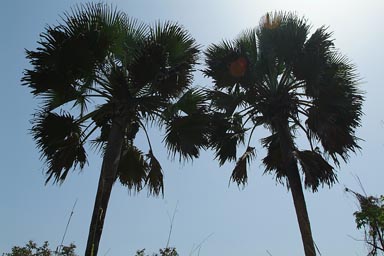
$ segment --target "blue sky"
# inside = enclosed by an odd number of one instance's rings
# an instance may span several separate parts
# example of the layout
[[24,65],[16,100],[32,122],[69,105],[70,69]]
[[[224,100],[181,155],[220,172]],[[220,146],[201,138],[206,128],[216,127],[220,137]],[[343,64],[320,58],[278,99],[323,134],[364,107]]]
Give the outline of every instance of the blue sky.
[[[260,255],[303,255],[300,235],[290,193],[269,175],[262,175],[263,167],[260,161],[264,154],[258,141],[254,141],[258,155],[250,169],[248,186],[239,190],[235,184],[228,186],[232,165],[219,166],[214,160],[211,152],[203,152],[202,157],[191,163],[180,164],[168,158],[161,141],[161,132],[152,131],[155,152],[163,166],[165,178],[165,198],[148,198],[145,190],[140,195],[129,195],[126,189],[117,184],[113,189],[100,248],[99,255],[130,256],[138,249],[147,248],[148,253],[166,245],[170,225],[169,217],[177,206],[170,245],[176,247],[181,255],[199,255],[192,249],[202,242],[200,255],[243,256]],[[367,193],[375,195],[384,194],[383,184],[384,176],[381,161],[384,156],[384,128],[382,70],[384,32],[381,14],[384,4],[381,0],[357,1],[306,0],[280,1],[263,0],[259,1],[243,0],[233,1],[213,0],[209,1],[146,0],[108,1],[129,15],[147,23],[153,23],[159,20],[177,21],[189,30],[203,48],[209,44],[236,37],[242,30],[255,27],[266,12],[275,10],[294,11],[300,16],[304,15],[315,28],[325,24],[334,33],[335,45],[355,63],[362,80],[361,89],[365,91],[363,126],[356,131],[361,139],[362,151],[351,155],[349,163],[338,170],[339,184],[334,185],[332,189],[326,187],[317,193],[305,193],[315,241],[322,255],[367,255],[363,243],[353,240],[362,238],[363,234],[356,230],[352,213],[357,209],[355,199],[343,191],[345,185],[361,193],[356,177],[360,178]],[[62,186],[50,185],[44,186],[43,163],[28,132],[31,116],[37,106],[37,100],[33,98],[28,89],[20,85],[22,70],[30,66],[25,58],[24,49],[34,49],[40,34],[47,24],[56,24],[62,13],[81,1],[63,0],[40,0],[28,1],[15,0],[3,2],[0,11],[1,51],[0,66],[2,89],[2,116],[0,153],[1,157],[0,198],[1,205],[0,220],[0,253],[8,251],[14,245],[20,245],[31,239],[40,242],[47,240],[54,246],[60,243],[72,206],[78,200],[66,238],[65,243],[76,242],[80,256],[84,251],[99,173],[101,160],[97,154],[89,153],[89,163],[82,172],[72,172]],[[195,85],[210,86],[210,82],[197,71],[195,79]],[[145,148],[144,140],[137,142]]]

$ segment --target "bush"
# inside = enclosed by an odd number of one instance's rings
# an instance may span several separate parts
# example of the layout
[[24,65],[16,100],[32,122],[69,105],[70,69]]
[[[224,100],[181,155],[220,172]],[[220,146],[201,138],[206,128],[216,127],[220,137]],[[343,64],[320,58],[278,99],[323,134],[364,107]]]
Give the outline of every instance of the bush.
[[16,246],[13,247],[11,252],[9,253],[3,253],[3,256],[77,256],[79,255],[75,254],[75,250],[76,246],[72,243],[68,246],[62,246],[62,247],[55,250],[55,251],[49,248],[49,244],[47,240],[42,244],[44,245],[39,246],[34,242],[33,241],[29,241],[26,245],[22,247]]
[[[168,248],[161,249],[159,250],[159,254],[152,254],[152,256],[179,256],[179,255],[176,250],[177,249],[170,247],[166,247]],[[150,255],[145,255],[145,249],[142,249],[137,251],[135,256],[148,256]]]
[[356,224],[358,229],[364,229],[364,240],[369,248],[369,256],[384,255],[384,196],[382,195],[379,197],[369,196],[365,196],[348,189],[345,190],[354,194],[359,203],[360,209],[354,213]]

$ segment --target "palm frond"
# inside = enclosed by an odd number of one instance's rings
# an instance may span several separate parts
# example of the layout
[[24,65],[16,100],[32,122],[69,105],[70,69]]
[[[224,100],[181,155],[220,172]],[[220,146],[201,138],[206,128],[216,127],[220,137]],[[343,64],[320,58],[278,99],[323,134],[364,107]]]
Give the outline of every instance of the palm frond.
[[178,95],[190,86],[193,78],[192,73],[194,70],[194,66],[197,62],[197,57],[199,50],[194,40],[187,32],[184,28],[177,24],[168,22],[164,24],[157,23],[150,31],[149,35],[136,56],[129,69],[132,73],[132,79],[136,87],[142,87],[149,83],[153,91],[167,97],[173,97]]
[[295,93],[295,92],[284,86],[280,86],[275,90],[268,87],[266,88],[258,87],[258,94],[252,97],[252,94],[247,101],[261,114],[258,119],[259,123],[261,120],[263,124],[272,127],[276,124],[285,122],[292,116],[297,116],[298,112],[298,98]]
[[107,78],[106,76],[108,86],[108,90],[115,101],[128,102],[133,102],[133,98],[135,97],[135,93],[137,93],[136,89],[132,87],[128,77],[127,72],[124,67],[116,65],[115,63],[111,63],[111,65],[108,71]]
[[170,104],[169,106],[163,114],[166,132],[164,140],[168,149],[173,157],[179,152],[180,157],[179,160],[183,159],[185,160],[197,158],[201,149],[208,147],[208,135],[210,131],[210,118],[207,112],[206,92],[202,90],[190,89],[181,96],[174,104]]
[[[127,33],[121,28],[125,26],[121,23],[126,19],[125,15],[106,5],[100,4],[88,4],[86,5],[79,5],[70,12],[64,14],[63,23],[53,27],[47,27],[45,32],[41,34],[40,46],[34,51],[27,51],[27,56],[33,68],[30,70],[26,70],[22,79],[23,84],[28,86],[32,89],[32,93],[36,95],[52,94],[52,91],[61,94],[60,99],[65,103],[73,99],[73,95],[77,95],[77,99],[81,100],[85,103],[84,97],[88,91],[80,88],[85,87],[91,90],[101,65],[103,65],[107,57],[115,51],[124,51],[120,49],[116,50],[117,45],[124,48],[124,44],[118,44],[117,40],[120,34]],[[71,97],[67,96],[68,92]]]
[[214,110],[219,111],[224,111],[224,113],[228,115],[232,115],[237,108],[244,105],[245,94],[244,96],[244,94],[240,92],[236,93],[227,93],[217,90],[211,90],[206,92],[208,96],[211,101],[211,106]]
[[106,123],[100,126],[100,134],[94,139],[90,141],[91,147],[94,150],[102,153],[102,155],[104,155],[107,145],[108,137],[110,132],[111,126],[111,124],[110,123]]
[[237,38],[234,43],[239,51],[247,56],[253,62],[255,62],[254,58],[258,55],[257,42],[257,38],[256,29],[250,29],[242,32]]
[[65,104],[70,102],[75,101],[78,99],[83,98],[84,95],[83,95],[74,89],[73,88],[63,92],[59,92],[56,90],[49,89],[45,91],[43,95],[39,96],[43,102],[41,107],[46,111],[52,111],[60,107]]
[[230,89],[236,84],[244,80],[244,77],[246,77],[246,73],[249,69],[249,60],[246,54],[241,52],[241,51],[236,45],[228,41],[224,41],[220,44],[213,44],[209,46],[205,52],[206,62],[207,68],[203,71],[206,76],[208,76],[214,80],[215,87],[219,89],[222,88]]
[[328,32],[326,27],[322,26],[313,33],[310,38],[306,41],[301,53],[295,61],[294,59],[293,68],[293,73],[297,79],[306,81],[306,93],[309,95],[313,95],[313,88],[311,88],[312,83],[320,76],[326,64],[329,54],[333,51],[334,45],[331,32]]
[[282,183],[285,181],[287,172],[285,167],[283,164],[283,160],[281,151],[280,146],[280,140],[278,134],[271,134],[273,135],[261,139],[262,146],[267,149],[267,155],[262,161],[265,167],[265,169],[264,173],[274,173],[276,176],[276,180]]
[[198,157],[200,153],[200,150],[206,148],[208,145],[208,135],[210,130],[209,123],[209,116],[203,113],[195,113],[185,116],[176,116],[170,119],[166,124],[166,133],[164,139],[166,145],[168,149],[173,157],[178,153],[180,154],[180,162],[182,158],[186,160],[191,160]]
[[337,182],[337,177],[332,166],[316,151],[305,150],[303,151],[295,151],[295,155],[299,162],[305,178],[304,180],[304,184],[306,188],[311,188],[313,192],[317,191],[319,186],[326,184],[330,187]]
[[304,18],[299,18],[296,14],[286,12],[267,13],[261,20],[257,34],[259,46],[260,58],[269,66],[275,66],[276,60],[283,62],[287,65],[291,65],[294,60],[296,60],[301,53],[308,35],[310,27]]
[[163,122],[164,116],[163,116],[168,109],[171,104],[168,100],[161,96],[157,95],[150,95],[146,96],[143,96],[135,99],[135,100],[137,104],[137,111],[143,119],[144,119],[151,122],[152,123],[156,123],[160,125],[160,127]]
[[117,177],[122,185],[127,186],[129,191],[138,192],[142,190],[145,184],[147,178],[147,174],[149,171],[149,165],[146,161],[145,157],[139,149],[132,145],[125,145],[125,147],[122,151],[117,174]]
[[313,106],[308,109],[308,118],[306,123],[314,137],[320,140],[325,151],[338,163],[337,154],[345,161],[348,157],[348,151],[354,151],[359,148],[357,143],[358,139],[355,135],[354,131],[356,127],[360,126],[360,122],[362,113],[362,107],[363,97],[357,86],[358,81],[354,66],[349,63],[344,57],[333,53],[329,57],[327,65],[317,83],[316,88],[317,92],[313,102]]
[[242,125],[242,117],[239,115],[228,116],[222,113],[214,112],[211,118],[211,125],[210,130],[209,143],[210,147],[215,150],[215,158],[219,160],[219,164],[222,165],[227,161],[232,161],[236,160],[237,145],[244,143],[244,139],[246,130]]
[[247,165],[251,163],[250,162],[255,156],[255,151],[253,147],[248,147],[243,155],[239,158],[233,171],[230,179],[234,182],[236,182],[238,186],[242,185],[245,186],[247,182],[248,177],[247,174]]
[[46,182],[49,182],[52,177],[54,177],[54,182],[60,182],[64,181],[70,169],[79,165],[81,170],[83,168],[86,162],[86,154],[83,145],[81,135],[82,134],[81,127],[70,114],[63,112],[62,114],[58,114],[49,112],[39,112],[32,121],[33,125],[31,132],[41,153],[41,157],[47,162],[48,168],[46,172],[47,176],[48,176]]
[[[128,58],[132,57],[132,53],[144,38],[148,32],[147,26],[137,21],[137,20],[128,18],[126,14],[117,10],[118,9],[112,6],[112,5],[100,3],[89,3],[85,4],[76,5],[71,11],[64,14],[63,22],[62,26],[68,34],[77,35],[86,31],[90,32],[91,39],[97,40],[101,47],[108,46],[107,50],[114,54],[114,56],[123,63],[129,63]],[[102,53],[104,48],[98,50]]]
[[180,111],[187,115],[190,115],[197,114],[200,112],[205,112],[207,108],[207,96],[205,91],[200,89],[190,89],[184,93],[183,94],[174,104],[171,104],[171,109],[174,110],[170,112],[176,113]]
[[163,177],[162,168],[159,162],[154,155],[152,151],[151,149],[147,155],[147,161],[149,161],[149,171],[146,180],[146,184],[148,187],[148,195],[158,196],[160,193],[164,196],[164,190]]

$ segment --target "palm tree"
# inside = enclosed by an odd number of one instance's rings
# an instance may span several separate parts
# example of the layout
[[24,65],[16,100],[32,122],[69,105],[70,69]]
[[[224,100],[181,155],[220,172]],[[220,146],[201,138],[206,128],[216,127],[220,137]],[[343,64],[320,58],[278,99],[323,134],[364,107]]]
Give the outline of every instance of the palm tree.
[[[304,250],[307,256],[316,254],[302,186],[300,172],[303,176],[304,187],[316,191],[325,184],[330,186],[337,181],[335,168],[326,161],[331,158],[338,167],[340,158],[346,161],[349,153],[359,148],[354,129],[360,125],[361,109],[363,98],[357,87],[358,79],[353,65],[335,50],[331,35],[324,26],[310,34],[310,27],[305,19],[290,13],[277,12],[267,14],[262,18],[259,27],[244,32],[235,40],[212,44],[206,51],[206,75],[213,79],[214,89],[209,92],[213,111],[210,144],[215,151],[220,164],[237,159],[237,145],[244,143],[246,151],[237,161],[230,179],[240,185],[245,185],[247,181],[247,164],[255,155],[255,149],[252,145],[252,137],[256,128],[260,126],[264,127],[270,132],[270,136],[261,139],[261,144],[266,150],[266,156],[262,160],[266,173],[273,173],[278,181],[287,185],[291,192],[301,233]],[[296,140],[301,134],[308,140],[307,144],[301,142],[299,146]]]
[[[116,179],[131,191],[138,192],[147,186],[150,195],[158,195],[163,193],[163,175],[161,166],[155,156],[146,128],[150,124],[164,128],[166,133],[164,141],[172,156],[179,152],[181,158],[191,159],[199,155],[199,150],[207,144],[207,129],[196,121],[205,117],[199,115],[206,109],[202,91],[191,89],[192,74],[199,50],[194,40],[185,29],[174,23],[157,23],[152,28],[127,17],[127,15],[105,4],[87,4],[78,6],[65,14],[62,22],[56,26],[48,26],[41,35],[38,49],[25,52],[33,68],[26,70],[22,80],[42,102],[32,121],[31,131],[47,167],[47,182],[62,183],[71,169],[83,168],[87,161],[85,144],[89,143],[102,152],[103,160],[85,255],[97,255],[99,243],[112,187]],[[149,152],[145,154],[134,143],[139,130],[148,138]]]

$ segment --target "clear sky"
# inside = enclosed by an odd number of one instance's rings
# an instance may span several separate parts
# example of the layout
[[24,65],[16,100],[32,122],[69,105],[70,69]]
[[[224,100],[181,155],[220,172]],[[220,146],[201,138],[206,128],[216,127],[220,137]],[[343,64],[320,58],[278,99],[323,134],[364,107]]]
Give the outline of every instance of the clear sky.
[[[200,256],[269,255],[278,256],[303,255],[301,240],[291,197],[286,188],[275,182],[272,175],[264,175],[260,160],[265,155],[258,142],[254,140],[258,155],[250,169],[248,186],[239,190],[235,184],[227,186],[233,164],[220,167],[213,159],[212,152],[203,152],[202,157],[191,163],[180,164],[169,159],[158,132],[152,132],[151,137],[154,142],[154,150],[163,166],[165,178],[165,198],[148,198],[145,190],[140,195],[129,195],[126,189],[116,184],[113,189],[99,252],[100,255],[119,256],[131,256],[138,249],[147,248],[148,253],[166,245],[170,224],[169,217],[177,206],[170,245],[175,246],[181,255],[198,255],[194,248],[202,242]],[[353,213],[357,209],[355,199],[343,191],[345,185],[361,193],[356,177],[360,178],[367,193],[375,195],[384,194],[384,171],[382,165],[384,142],[383,102],[384,88],[382,82],[384,51],[384,33],[382,18],[384,3],[380,0],[353,1],[349,0],[280,0],[239,0],[235,1],[213,0],[182,1],[178,0],[118,0],[110,2],[133,17],[148,23],[163,20],[177,21],[188,29],[204,49],[208,44],[234,38],[244,29],[255,27],[266,12],[275,10],[294,11],[300,16],[304,15],[315,28],[325,24],[333,32],[336,46],[356,64],[363,82],[360,87],[366,92],[362,125],[356,132],[361,139],[362,151],[351,155],[350,162],[338,170],[339,184],[321,189],[316,193],[306,192],[306,198],[315,241],[322,254],[327,256],[348,255],[367,255],[363,243],[355,240],[362,238],[363,234],[355,229]],[[74,202],[78,200],[64,243],[76,242],[80,256],[84,251],[99,173],[101,160],[98,155],[90,153],[88,166],[81,172],[72,172],[62,186],[44,185],[43,165],[28,130],[31,126],[29,121],[38,104],[27,88],[19,85],[23,69],[30,67],[25,58],[24,49],[34,49],[40,33],[47,24],[55,24],[62,13],[80,1],[66,0],[14,0],[2,2],[0,10],[0,79],[3,90],[0,105],[2,116],[0,154],[0,254],[9,250],[14,245],[20,245],[31,239],[40,243],[48,239],[54,247],[60,242]],[[210,86],[210,82],[197,71],[195,85]]]

